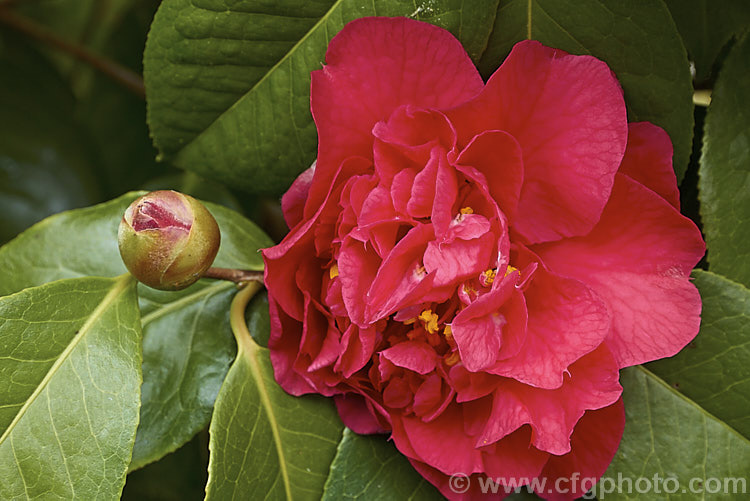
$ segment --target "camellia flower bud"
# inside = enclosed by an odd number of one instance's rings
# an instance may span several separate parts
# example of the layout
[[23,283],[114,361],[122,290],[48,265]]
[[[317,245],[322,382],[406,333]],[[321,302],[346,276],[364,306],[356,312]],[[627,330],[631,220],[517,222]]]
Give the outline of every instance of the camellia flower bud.
[[211,265],[218,251],[220,243],[220,231],[214,218],[202,203],[189,196],[173,191],[162,190],[152,192],[137,199],[126,209],[119,227],[118,237],[120,254],[128,270],[141,282],[153,288],[163,290],[182,290],[197,281]]

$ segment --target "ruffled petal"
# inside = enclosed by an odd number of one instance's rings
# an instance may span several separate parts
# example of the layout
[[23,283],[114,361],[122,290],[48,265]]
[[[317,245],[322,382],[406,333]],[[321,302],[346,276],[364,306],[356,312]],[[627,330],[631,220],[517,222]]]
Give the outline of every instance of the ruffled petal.
[[644,185],[661,196],[674,207],[679,210],[680,206],[680,195],[672,162],[673,150],[671,141],[667,133],[659,127],[648,122],[629,123],[627,148],[619,171]]
[[290,229],[293,228],[302,221],[304,208],[314,173],[314,168],[315,164],[301,173],[295,180],[287,191],[282,197],[281,202],[281,206],[285,221]]
[[705,252],[705,246],[698,228],[659,195],[623,174],[618,174],[612,196],[600,222],[589,235],[534,248],[551,270],[581,280],[605,300],[612,319],[612,330],[606,341],[621,368],[673,355],[694,338],[699,330],[701,303],[697,289],[689,282],[689,273]]
[[512,381],[499,385],[494,394],[492,412],[487,422],[487,426],[477,440],[477,446],[494,442],[508,435],[525,424],[530,424],[533,431],[533,444],[537,449],[553,454],[560,455],[571,451],[570,438],[575,426],[585,411],[609,406],[619,399],[622,389],[619,383],[619,371],[613,357],[605,347],[600,347],[571,366],[569,371],[570,375],[560,388],[552,390],[537,389]]
[[517,208],[523,182],[523,163],[521,147],[515,139],[507,133],[502,131],[485,131],[474,137],[457,158],[456,163],[460,165],[471,167],[483,175],[483,179],[474,180],[486,184],[491,195],[505,215],[512,221]]
[[[572,450],[564,455],[550,457],[540,476],[540,482],[547,486],[546,492],[539,492],[540,496],[551,501],[571,501],[582,496],[593,487],[593,479],[600,479],[610,464],[619,446],[625,423],[625,416],[623,403],[621,398],[612,405],[602,409],[586,412],[576,426],[571,439]],[[560,487],[556,492],[555,486]]]
[[593,57],[569,55],[561,51],[545,47],[534,40],[517,43],[503,64],[493,75],[480,95],[467,104],[446,112],[459,134],[459,144],[465,144],[476,135],[486,130],[503,130],[512,135],[519,143],[523,152],[524,182],[513,227],[529,242],[553,241],[563,237],[586,234],[597,222],[611,190],[615,174],[621,162],[627,141],[627,121],[625,104],[619,83],[605,63]]
[[312,73],[311,90],[311,108],[318,132],[318,164],[304,213],[309,217],[321,202],[321,187],[330,185],[335,167],[351,154],[372,158],[373,126],[389,117],[395,109],[403,105],[437,109],[453,107],[475,96],[484,87],[480,75],[458,40],[445,30],[432,25],[405,18],[377,18],[360,18],[347,24],[330,42],[326,55],[327,66]]
[[434,370],[436,363],[436,355],[434,349],[430,346],[423,342],[417,341],[404,341],[393,346],[381,352],[381,356],[384,357],[395,365],[421,374],[426,374]]
[[537,269],[525,296],[528,313],[528,323],[525,343],[516,356],[498,362],[489,372],[515,379],[534,387],[552,389],[560,387],[563,383],[563,376],[571,364],[600,345],[606,337],[610,328],[610,319],[605,304],[592,290],[579,281],[563,277],[543,269]]

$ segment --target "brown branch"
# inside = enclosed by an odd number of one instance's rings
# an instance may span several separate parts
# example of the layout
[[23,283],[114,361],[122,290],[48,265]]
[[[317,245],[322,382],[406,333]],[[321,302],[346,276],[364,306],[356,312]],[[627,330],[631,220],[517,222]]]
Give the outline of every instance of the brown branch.
[[117,63],[92,52],[86,48],[72,43],[60,37],[39,24],[9,10],[6,5],[0,4],[0,23],[23,34],[71,55],[76,58],[87,63],[108,77],[119,83],[138,96],[145,99],[145,88],[141,76]]
[[210,278],[235,282],[235,283],[239,284],[254,281],[263,283],[263,271],[255,271],[234,269],[226,268],[212,267],[207,270],[203,276],[203,278]]

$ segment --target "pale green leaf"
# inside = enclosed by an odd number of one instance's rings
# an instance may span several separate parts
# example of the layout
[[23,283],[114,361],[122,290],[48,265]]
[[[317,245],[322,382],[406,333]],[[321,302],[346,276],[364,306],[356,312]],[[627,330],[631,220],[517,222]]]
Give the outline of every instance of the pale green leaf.
[[342,432],[342,425],[331,400],[315,395],[297,397],[287,394],[275,381],[268,350],[259,346],[246,334],[238,333],[238,356],[231,368],[217,398],[210,428],[210,443],[209,479],[206,491],[208,500],[245,499],[251,492],[254,499],[319,500]]
[[[176,449],[207,425],[217,393],[236,352],[228,321],[229,304],[236,289],[231,282],[201,280],[181,292],[161,292],[139,285],[139,297],[143,318],[143,379],[141,416],[131,468],[138,468]],[[124,210],[139,194],[131,193],[110,202],[53,216],[36,225],[0,249],[0,294],[6,294],[61,278],[84,276],[114,276],[125,272],[117,246],[117,229]],[[270,246],[271,242],[254,224],[229,209],[212,204],[206,204],[217,220],[222,234],[222,242],[216,262],[217,266],[260,270],[263,264],[258,248]]]
[[221,0],[165,0],[155,16],[144,56],[144,74],[147,92],[148,119],[154,141],[164,158],[179,166],[245,190],[274,194],[283,192],[297,174],[310,165],[316,155],[316,132],[309,107],[310,71],[321,68],[328,42],[348,21],[365,16],[409,16],[445,27],[460,38],[471,55],[478,57],[485,48],[498,0],[433,0],[421,2],[410,0],[376,0],[369,2],[354,0],[286,0],[272,3],[247,0],[228,3]]
[[117,499],[123,487],[134,441],[140,403],[141,363],[140,326],[134,280],[127,274],[115,279],[97,278],[70,279],[28,289],[16,294],[0,298],[0,457],[0,499]]
[[700,162],[699,177],[699,196],[701,204],[701,212],[708,249],[709,269],[750,287],[750,106],[750,72],[747,65],[750,60],[750,32],[748,32],[731,51],[717,80],[706,118],[703,153]]
[[501,63],[516,42],[529,38],[538,40],[546,45],[577,54],[588,54],[604,60],[615,73],[625,92],[629,121],[649,121],[662,127],[670,134],[674,147],[674,167],[679,181],[684,176],[690,156],[693,121],[692,87],[687,56],[679,34],[665,5],[662,1],[648,2],[633,0],[501,0],[495,21],[495,27],[479,65],[483,74],[488,77]]

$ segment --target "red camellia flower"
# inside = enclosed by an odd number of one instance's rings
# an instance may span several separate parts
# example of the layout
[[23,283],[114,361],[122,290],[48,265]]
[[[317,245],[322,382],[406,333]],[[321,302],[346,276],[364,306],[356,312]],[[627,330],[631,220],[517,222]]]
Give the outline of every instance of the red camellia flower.
[[[649,123],[628,123],[622,89],[605,63],[590,56],[576,56],[530,41],[520,42],[485,85],[459,42],[445,30],[409,19],[369,18],[350,22],[330,43],[324,68],[312,73],[311,105],[319,136],[318,163],[298,178],[281,201],[291,232],[280,244],[264,251],[272,324],[269,346],[277,381],[291,394],[318,393],[334,397],[343,422],[357,433],[388,433],[417,470],[451,499],[481,498],[478,477],[520,479],[601,478],[617,448],[625,425],[618,369],[675,354],[698,333],[701,302],[688,274],[705,251],[699,230],[679,212],[679,196],[671,163],[672,145],[665,131]],[[574,499],[590,488],[573,481],[564,485],[568,492],[539,491],[547,499]],[[470,476],[470,488],[461,494],[447,482],[456,473]]]

